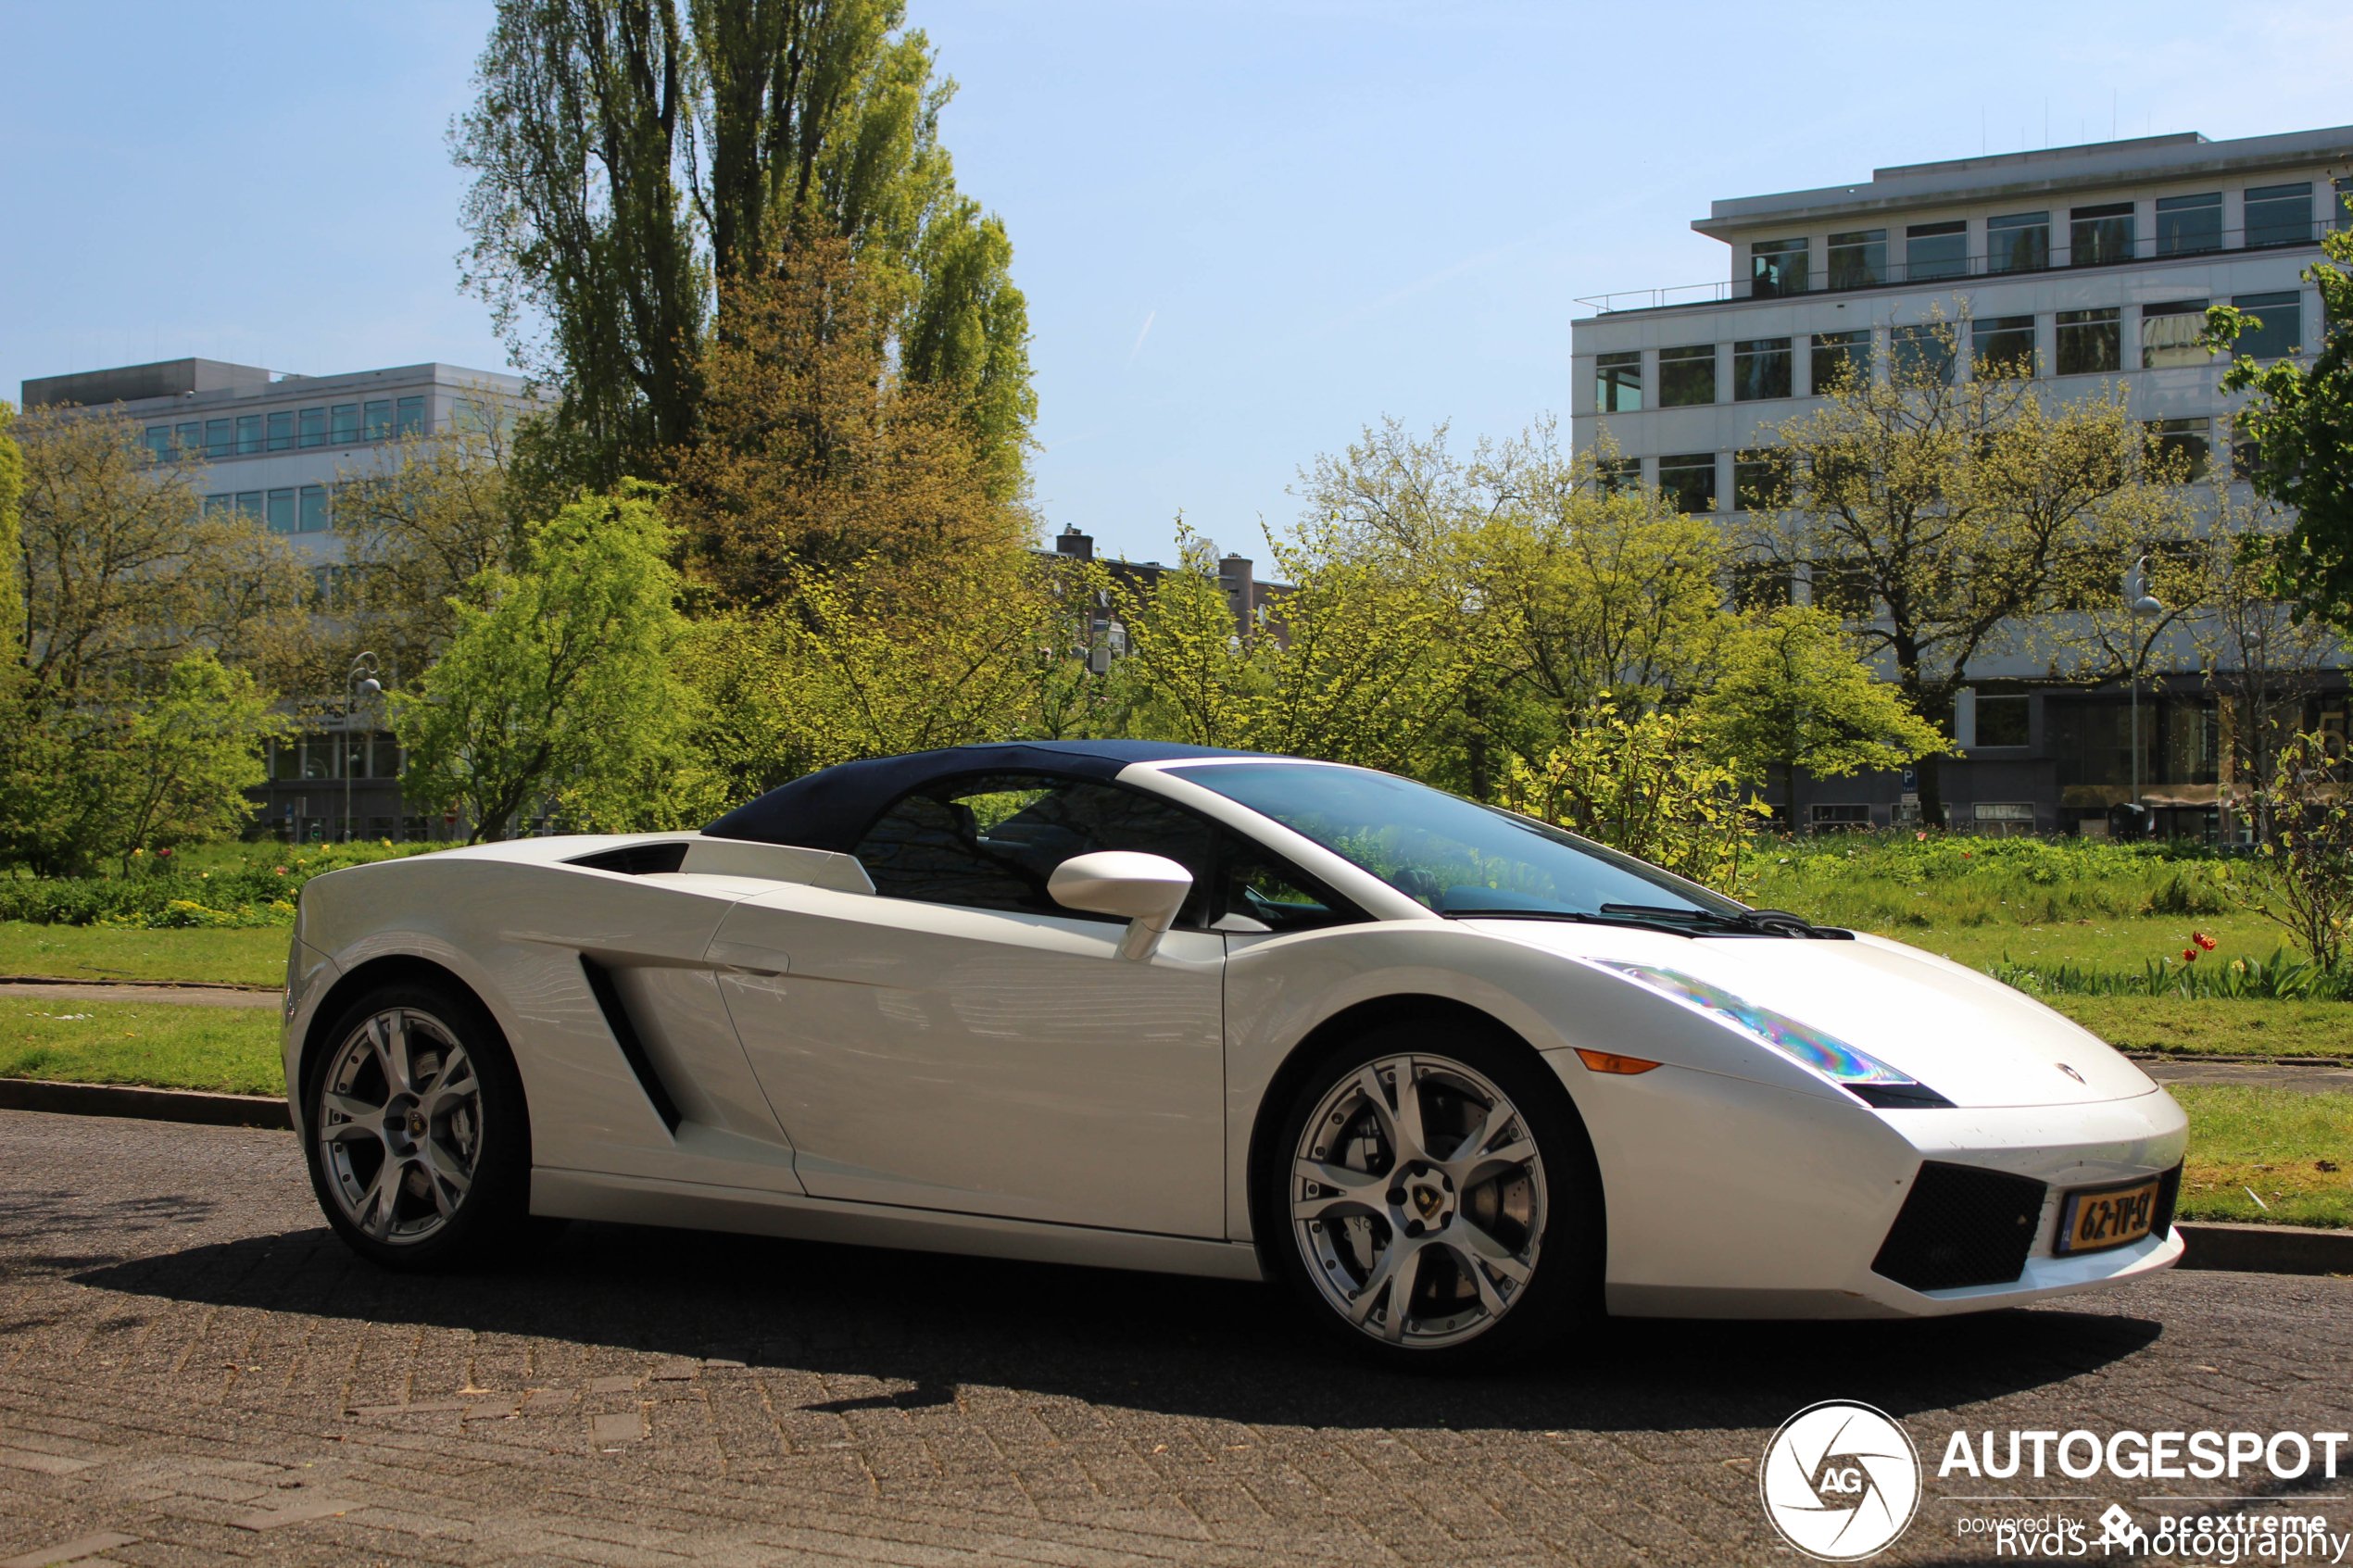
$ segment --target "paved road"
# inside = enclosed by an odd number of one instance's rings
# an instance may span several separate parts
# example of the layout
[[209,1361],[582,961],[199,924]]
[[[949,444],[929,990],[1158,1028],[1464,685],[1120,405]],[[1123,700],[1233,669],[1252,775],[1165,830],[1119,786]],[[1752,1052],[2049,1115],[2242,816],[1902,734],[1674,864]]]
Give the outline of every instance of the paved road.
[[[0,1566],[78,1553],[84,1564],[275,1562],[1291,1564],[1797,1562],[1763,1520],[1752,1467],[1776,1425],[1823,1398],[1864,1399],[1897,1414],[1928,1454],[1931,1497],[1885,1562],[1985,1562],[1957,1523],[1988,1508],[1953,1494],[2082,1495],[2084,1518],[2108,1506],[2098,1482],[1937,1483],[1934,1463],[1954,1427],[2345,1429],[2353,1381],[2353,1281],[2184,1273],[2070,1305],[1931,1323],[1842,1325],[1616,1324],[1583,1355],[1462,1383],[1371,1374],[1291,1330],[1261,1287],[584,1224],[531,1264],[485,1277],[420,1282],[359,1265],[322,1229],[285,1134],[0,1111]],[[2353,1480],[2296,1498],[2353,1526]]]
[[2206,1062],[2178,1058],[2159,1060],[2142,1060],[2138,1064],[2161,1085],[2232,1085],[2288,1089],[2304,1093],[2353,1093],[2353,1070],[2336,1066],[2254,1063]]
[[18,980],[0,980],[0,1001],[38,1000],[85,1002],[128,1002],[240,1009],[277,1010],[283,1003],[282,991],[232,986],[145,985],[80,982],[50,983]]

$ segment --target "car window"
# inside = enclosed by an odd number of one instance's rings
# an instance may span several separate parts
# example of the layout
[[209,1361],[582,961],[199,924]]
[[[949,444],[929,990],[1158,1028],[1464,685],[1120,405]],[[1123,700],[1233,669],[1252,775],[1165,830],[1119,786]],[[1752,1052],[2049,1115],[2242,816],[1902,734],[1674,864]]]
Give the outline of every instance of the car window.
[[1367,918],[1353,906],[1258,847],[1228,835],[1227,856],[1222,865],[1217,909],[1221,929],[1242,931],[1257,928],[1278,933],[1308,930],[1362,921]]
[[1053,869],[1075,856],[1102,850],[1125,850],[1162,855],[1185,866],[1194,878],[1193,889],[1178,917],[1179,925],[1205,926],[1217,883],[1220,834],[1207,821],[1139,792],[1097,783],[1026,774],[991,774],[936,783],[902,797],[875,821],[856,851],[880,894],[927,902],[1064,916],[1081,915],[1056,903],[1045,890]]

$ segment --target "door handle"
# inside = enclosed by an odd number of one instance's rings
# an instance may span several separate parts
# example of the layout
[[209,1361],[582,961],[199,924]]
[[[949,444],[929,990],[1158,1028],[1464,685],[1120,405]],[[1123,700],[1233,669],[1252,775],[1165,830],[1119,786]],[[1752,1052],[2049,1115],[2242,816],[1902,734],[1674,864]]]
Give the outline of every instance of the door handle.
[[790,972],[790,957],[784,952],[753,945],[714,939],[706,949],[705,960],[714,965],[772,976]]

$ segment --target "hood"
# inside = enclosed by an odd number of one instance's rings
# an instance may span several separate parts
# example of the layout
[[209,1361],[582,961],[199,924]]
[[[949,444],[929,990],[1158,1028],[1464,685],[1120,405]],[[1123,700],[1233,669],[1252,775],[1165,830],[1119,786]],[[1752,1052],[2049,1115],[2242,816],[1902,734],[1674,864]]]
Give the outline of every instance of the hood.
[[1851,941],[1735,937],[1688,938],[1624,929],[1533,921],[1472,922],[1490,934],[1578,960],[1638,963],[1683,973],[1828,1034],[1912,1077],[1960,1107],[1991,1108],[2091,1103],[2145,1096],[2158,1086],[2137,1066],[2082,1027],[2016,988],[1925,951],[1881,938],[1859,935]]

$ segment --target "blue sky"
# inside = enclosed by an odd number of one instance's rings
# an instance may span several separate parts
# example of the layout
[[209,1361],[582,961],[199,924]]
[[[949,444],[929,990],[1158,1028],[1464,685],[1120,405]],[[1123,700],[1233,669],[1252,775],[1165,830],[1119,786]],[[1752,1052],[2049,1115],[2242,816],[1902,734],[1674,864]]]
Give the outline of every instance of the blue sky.
[[[1726,270],[1720,246],[1688,231],[1711,198],[1850,182],[1877,166],[1972,155],[2120,135],[2196,130],[2219,139],[2348,122],[2353,9],[2338,3],[1869,6],[1412,4],[911,0],[961,91],[944,123],[963,188],[1006,218],[1031,308],[1041,411],[1036,499],[1049,529],[1074,523],[1134,558],[1171,558],[1176,511],[1225,547],[1259,555],[1258,526],[1296,517],[1295,470],[1386,414],[1468,441],[1566,408],[1573,296],[1714,279]],[[443,146],[490,17],[489,0],[406,0],[399,6],[92,0],[55,6],[17,0],[0,65],[0,394],[28,376],[197,354],[315,374],[431,359],[496,369],[506,361],[482,305],[456,291],[460,180]]]

